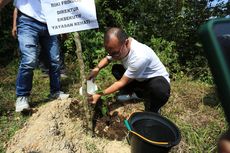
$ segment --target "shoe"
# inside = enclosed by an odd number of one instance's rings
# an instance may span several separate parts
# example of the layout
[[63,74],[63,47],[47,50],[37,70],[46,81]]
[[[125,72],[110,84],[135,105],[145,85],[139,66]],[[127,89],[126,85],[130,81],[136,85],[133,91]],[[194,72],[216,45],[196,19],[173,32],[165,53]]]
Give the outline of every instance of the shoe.
[[60,91],[55,93],[54,93],[49,96],[50,99],[57,99],[64,100],[69,98],[69,94],[65,94],[64,92]]
[[62,67],[60,71],[60,77],[63,78],[67,78],[68,76],[66,74],[66,70]]
[[65,73],[61,73],[60,76],[62,78],[67,78],[68,77]]
[[14,111],[18,112],[22,112],[24,110],[30,109],[29,102],[29,97],[25,96],[19,96],[21,97],[17,97],[16,104],[16,110]]
[[140,98],[135,94],[137,93],[132,93],[131,95],[129,94],[122,95],[118,95],[116,99],[118,100],[116,101],[122,101],[120,102],[126,101],[137,100],[141,100],[141,98]]

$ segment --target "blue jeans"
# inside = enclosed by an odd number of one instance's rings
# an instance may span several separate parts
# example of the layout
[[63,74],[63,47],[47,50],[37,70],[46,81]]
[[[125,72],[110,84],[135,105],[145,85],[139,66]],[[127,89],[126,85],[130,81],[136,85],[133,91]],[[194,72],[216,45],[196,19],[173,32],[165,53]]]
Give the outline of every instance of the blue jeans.
[[20,53],[21,57],[19,69],[16,84],[16,96],[29,96],[32,88],[33,71],[36,67],[38,62],[39,50],[38,44],[39,42],[43,49],[47,54],[49,63],[50,92],[52,93],[50,94],[60,91],[60,73],[59,50],[59,44],[57,36],[49,36],[47,25],[38,21],[19,12],[17,20],[17,32],[19,44]]

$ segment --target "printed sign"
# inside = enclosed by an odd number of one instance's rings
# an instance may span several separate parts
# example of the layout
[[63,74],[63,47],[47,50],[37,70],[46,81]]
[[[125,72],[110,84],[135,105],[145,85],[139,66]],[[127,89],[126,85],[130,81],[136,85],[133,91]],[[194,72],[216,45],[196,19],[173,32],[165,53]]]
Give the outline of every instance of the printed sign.
[[98,24],[96,15],[96,11],[95,4],[94,0],[40,0],[42,1],[42,5],[46,19],[50,35],[54,35],[59,34],[72,32],[85,30],[90,29],[98,28]]

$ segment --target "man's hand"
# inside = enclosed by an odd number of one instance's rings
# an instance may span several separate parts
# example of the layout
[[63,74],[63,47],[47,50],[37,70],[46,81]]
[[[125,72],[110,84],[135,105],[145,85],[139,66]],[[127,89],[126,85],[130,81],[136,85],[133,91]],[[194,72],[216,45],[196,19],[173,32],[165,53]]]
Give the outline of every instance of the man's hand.
[[92,104],[96,104],[99,99],[100,99],[101,95],[99,94],[95,94],[93,95],[89,95],[88,98],[88,102]]
[[90,80],[95,78],[98,74],[100,70],[98,67],[94,68],[90,73],[90,74],[87,79]]

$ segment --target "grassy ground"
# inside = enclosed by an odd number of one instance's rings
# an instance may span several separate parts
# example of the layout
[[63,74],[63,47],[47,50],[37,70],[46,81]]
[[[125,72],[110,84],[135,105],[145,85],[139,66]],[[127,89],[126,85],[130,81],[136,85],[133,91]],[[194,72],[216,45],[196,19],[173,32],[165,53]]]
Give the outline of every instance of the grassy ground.
[[[214,88],[212,86],[186,78],[172,82],[172,94],[167,105],[163,108],[162,113],[165,116],[169,118],[180,128],[182,136],[181,142],[177,147],[172,150],[172,152],[195,153],[202,153],[206,152],[208,153],[215,152],[216,146],[216,141],[218,137],[226,128],[226,123],[222,109],[219,105],[211,106],[207,104],[217,103],[218,99],[216,97]],[[24,116],[20,114],[14,113],[15,93],[15,82],[17,71],[17,61],[13,61],[4,67],[0,67],[0,152],[4,152],[4,143],[12,137],[17,130],[21,128],[29,116]],[[36,108],[48,101],[46,100],[49,93],[49,79],[43,77],[41,71],[36,70],[34,74],[33,88],[31,98],[32,96],[32,106]],[[65,79],[62,79],[62,90],[71,94],[72,97],[78,97],[78,90],[80,86],[79,81],[79,73],[76,69],[76,63],[68,63],[67,73],[69,77]],[[104,71],[98,78],[99,86],[106,86],[110,83],[112,79],[108,79],[108,74]]]
[[175,152],[196,153],[212,153],[216,152],[216,143],[219,136],[226,128],[226,122],[224,116],[223,111],[221,107],[218,103],[218,99],[216,97],[215,91],[213,87],[209,85],[198,82],[191,81],[184,78],[183,80],[172,82],[172,94],[169,101],[166,106],[163,110],[163,114],[172,120],[179,127],[181,131],[182,139],[181,143],[175,148]]
[[[15,106],[15,102],[16,98],[15,93],[15,82],[17,73],[18,65],[18,61],[16,60],[12,61],[7,65],[3,67],[0,67],[0,153],[5,151],[4,150],[4,143],[12,137],[16,131],[22,127],[29,116],[27,116],[17,113],[14,112]],[[39,69],[34,71],[33,88],[31,94],[31,106],[36,108],[48,101],[49,89],[49,78],[44,76]],[[74,86],[77,85],[78,87],[79,81],[78,72],[72,69],[74,68],[73,64],[68,64],[69,69],[68,73],[71,77],[64,79],[62,79],[62,90],[66,92],[69,92],[72,96],[76,96],[77,92],[75,90],[79,88]]]

